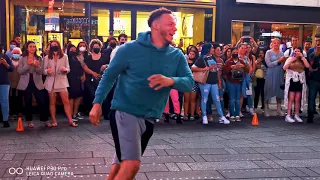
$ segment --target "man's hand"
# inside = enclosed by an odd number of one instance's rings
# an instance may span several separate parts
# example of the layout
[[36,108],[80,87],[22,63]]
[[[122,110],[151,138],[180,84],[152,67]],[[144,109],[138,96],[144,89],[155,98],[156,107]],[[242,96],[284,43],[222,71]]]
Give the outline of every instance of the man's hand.
[[100,118],[102,114],[102,109],[100,104],[94,104],[91,110],[89,115],[89,119],[92,124],[96,126],[98,126],[100,122]]
[[154,89],[155,90],[159,90],[164,87],[169,87],[173,86],[175,82],[174,81],[172,78],[169,78],[164,76],[160,74],[156,74],[154,75],[153,75],[148,78],[149,82],[149,87]]

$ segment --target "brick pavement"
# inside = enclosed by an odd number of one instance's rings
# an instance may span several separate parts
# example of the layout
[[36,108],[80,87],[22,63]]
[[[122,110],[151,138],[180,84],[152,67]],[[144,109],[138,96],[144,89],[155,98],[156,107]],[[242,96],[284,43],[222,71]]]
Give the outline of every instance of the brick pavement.
[[[149,146],[142,160],[142,165],[136,180],[163,180],[167,179],[174,180],[209,179],[292,179],[296,180],[300,179],[313,180],[320,179],[320,137],[319,132],[320,124],[288,124],[279,118],[271,117],[267,119],[260,116],[260,127],[254,127],[250,125],[251,119],[246,118],[241,122],[228,125],[221,125],[216,123],[204,126],[197,122],[187,122],[182,125],[177,125],[172,121],[169,125],[161,122],[156,124],[156,129]],[[111,132],[107,121],[103,121],[102,125],[98,127],[91,126],[87,120],[82,121],[79,128],[72,128],[67,125],[67,120],[60,117],[60,123],[58,128],[44,128],[36,121],[37,128],[31,129],[26,128],[25,132],[17,133],[13,127],[9,129],[0,129],[0,180],[22,179],[27,180],[63,179],[70,180],[76,179],[93,180],[104,180],[110,168],[110,164],[114,150]],[[43,167],[51,169],[28,171],[24,169],[24,175],[15,176],[9,173],[9,167],[21,168],[31,167]],[[66,172],[73,173],[66,176],[56,176],[50,173]],[[30,176],[26,177],[26,171]]]

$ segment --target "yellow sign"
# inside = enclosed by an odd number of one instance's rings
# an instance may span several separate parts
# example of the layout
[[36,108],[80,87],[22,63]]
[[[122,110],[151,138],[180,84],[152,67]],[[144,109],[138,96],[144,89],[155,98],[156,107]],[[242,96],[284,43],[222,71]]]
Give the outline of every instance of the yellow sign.
[[77,47],[79,43],[83,41],[83,39],[70,39],[68,40],[72,43],[71,44]]
[[35,44],[37,49],[37,53],[39,56],[42,50],[42,36],[40,35],[27,35],[27,41],[33,41]]
[[63,34],[61,33],[48,33],[48,41],[57,40],[60,44],[62,48],[64,44],[63,43]]

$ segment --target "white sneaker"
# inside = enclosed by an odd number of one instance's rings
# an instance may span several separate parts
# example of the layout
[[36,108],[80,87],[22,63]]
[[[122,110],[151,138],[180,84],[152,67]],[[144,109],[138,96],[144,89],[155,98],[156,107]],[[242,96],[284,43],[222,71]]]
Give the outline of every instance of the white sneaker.
[[230,124],[230,121],[228,119],[227,120],[225,116],[224,116],[220,118],[219,122],[222,124]]
[[240,113],[240,117],[243,118],[244,116],[241,111]]
[[231,116],[230,119],[230,121],[235,122],[236,120],[237,119],[233,116]]
[[202,120],[202,124],[207,125],[208,124],[208,120],[207,116],[203,116]]
[[230,112],[228,112],[226,116],[228,118],[230,118]]
[[295,122],[291,117],[290,115],[286,115],[285,120],[286,122],[290,123],[294,123]]
[[253,108],[250,108],[249,111],[249,113],[253,116],[255,112]]
[[294,118],[295,122],[302,123],[303,123],[303,120],[298,116],[300,115],[295,115]]
[[241,122],[241,120],[240,116],[236,116],[236,120],[237,122]]

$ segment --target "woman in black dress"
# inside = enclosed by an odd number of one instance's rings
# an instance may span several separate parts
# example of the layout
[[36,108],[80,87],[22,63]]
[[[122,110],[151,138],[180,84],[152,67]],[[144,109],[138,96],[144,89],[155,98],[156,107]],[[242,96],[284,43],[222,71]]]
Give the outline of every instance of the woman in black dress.
[[79,107],[82,100],[84,90],[83,85],[83,84],[85,80],[85,76],[83,67],[84,65],[84,61],[77,58],[77,50],[75,46],[70,44],[67,50],[70,68],[70,72],[68,74],[69,88],[68,88],[70,103],[71,108],[73,116],[72,117],[73,121],[77,121],[81,119],[79,113],[78,115],[79,109]]

